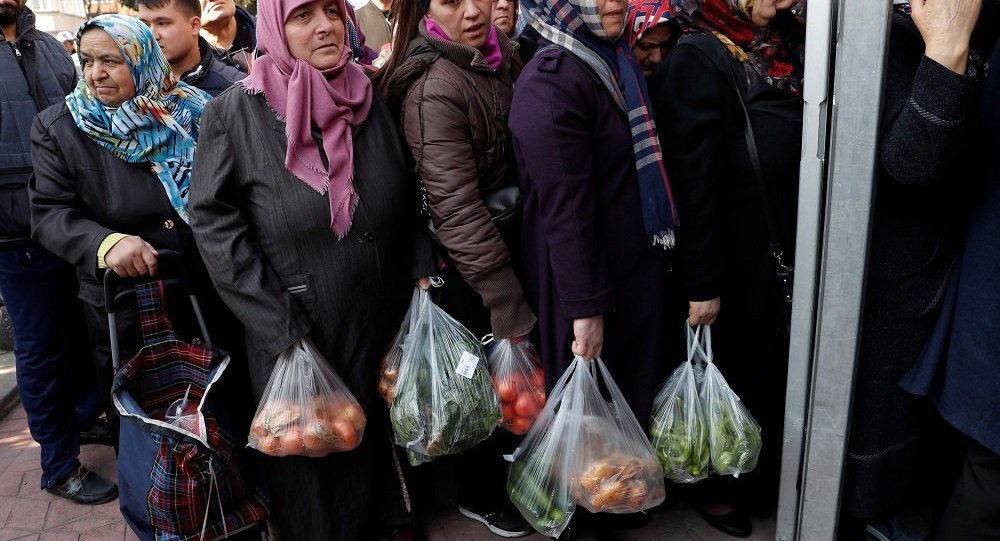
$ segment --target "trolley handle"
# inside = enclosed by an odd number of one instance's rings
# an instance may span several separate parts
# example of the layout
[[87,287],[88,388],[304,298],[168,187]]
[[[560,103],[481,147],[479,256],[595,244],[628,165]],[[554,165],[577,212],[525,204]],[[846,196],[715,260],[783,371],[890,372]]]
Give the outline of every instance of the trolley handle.
[[[116,319],[118,305],[126,298],[133,298],[135,294],[135,284],[140,281],[161,280],[165,286],[180,286],[186,291],[206,346],[213,349],[213,344],[198,300],[188,279],[188,274],[185,268],[182,254],[174,250],[165,249],[158,250],[159,276],[174,274],[174,278],[158,278],[154,276],[146,276],[122,278],[109,268],[103,276],[105,308],[108,316],[113,367],[115,373],[120,368],[120,347],[117,330]],[[129,290],[125,290],[123,286],[130,284]]]

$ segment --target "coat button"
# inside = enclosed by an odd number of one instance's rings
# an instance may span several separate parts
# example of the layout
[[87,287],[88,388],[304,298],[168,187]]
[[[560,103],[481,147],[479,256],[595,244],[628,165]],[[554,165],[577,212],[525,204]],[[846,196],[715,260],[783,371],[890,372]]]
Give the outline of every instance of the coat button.
[[163,226],[165,229],[169,230],[173,229],[175,225],[173,221],[174,220],[168,219],[164,221]]
[[382,300],[384,299],[384,295],[381,291],[377,291],[371,296],[376,300]]
[[365,231],[361,236],[362,240],[366,242],[372,242],[376,239],[375,238],[374,234],[370,231]]

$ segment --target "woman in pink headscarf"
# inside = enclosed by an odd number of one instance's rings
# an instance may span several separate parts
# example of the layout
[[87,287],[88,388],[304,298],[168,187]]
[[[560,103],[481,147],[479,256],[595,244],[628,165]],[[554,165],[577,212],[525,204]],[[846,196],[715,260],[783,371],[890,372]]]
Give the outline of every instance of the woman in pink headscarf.
[[400,501],[398,488],[380,476],[394,476],[385,407],[375,397],[379,362],[401,320],[410,296],[416,196],[394,120],[374,92],[365,71],[351,60],[350,45],[345,43],[344,0],[269,0],[258,5],[257,44],[262,53],[251,75],[213,100],[203,113],[201,143],[196,154],[190,196],[191,223],[197,243],[221,296],[246,327],[253,392],[259,401],[278,354],[308,336],[360,402],[369,421],[361,443],[354,451],[334,453],[323,458],[264,457],[272,499],[272,515],[286,540],[369,540],[381,537],[376,528],[396,526],[386,514],[386,501]]

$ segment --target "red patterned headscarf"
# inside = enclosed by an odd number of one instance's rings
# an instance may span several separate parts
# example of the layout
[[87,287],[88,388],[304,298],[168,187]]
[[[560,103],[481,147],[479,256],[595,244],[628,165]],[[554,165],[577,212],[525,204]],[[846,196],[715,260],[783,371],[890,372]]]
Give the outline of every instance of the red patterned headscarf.
[[715,35],[725,46],[734,59],[746,65],[773,86],[799,92],[801,81],[795,73],[792,52],[787,48],[778,35],[767,27],[757,27],[750,21],[754,0],[669,0],[671,13],[677,18],[685,32],[699,31]]

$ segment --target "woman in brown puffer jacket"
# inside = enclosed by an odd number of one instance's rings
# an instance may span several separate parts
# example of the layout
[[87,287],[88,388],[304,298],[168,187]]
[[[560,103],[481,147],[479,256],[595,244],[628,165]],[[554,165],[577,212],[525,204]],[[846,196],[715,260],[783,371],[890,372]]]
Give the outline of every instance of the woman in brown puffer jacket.
[[[495,216],[501,193],[517,188],[508,124],[515,72],[521,68],[514,43],[491,25],[492,0],[398,0],[394,5],[397,16],[391,58],[381,72],[381,92],[400,117],[400,125],[413,156],[437,239],[440,273],[445,283],[439,291],[438,304],[478,336],[492,332],[496,338],[517,338],[529,334],[537,319],[525,301],[513,262],[520,230],[519,215],[505,220]],[[531,530],[506,498],[503,453],[512,451],[517,444],[507,432],[497,431],[489,440],[455,458],[461,513],[486,524],[495,534],[507,536],[525,535]]]

